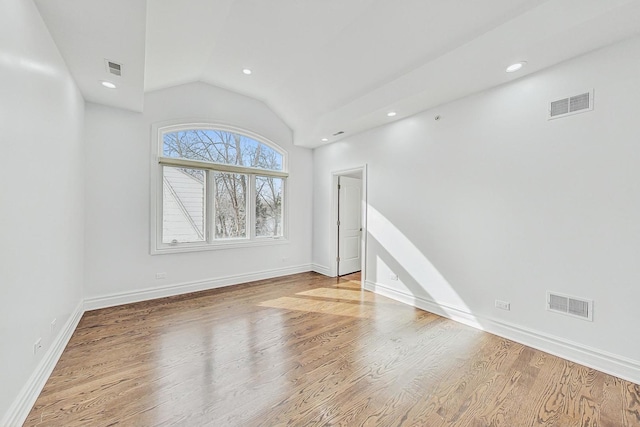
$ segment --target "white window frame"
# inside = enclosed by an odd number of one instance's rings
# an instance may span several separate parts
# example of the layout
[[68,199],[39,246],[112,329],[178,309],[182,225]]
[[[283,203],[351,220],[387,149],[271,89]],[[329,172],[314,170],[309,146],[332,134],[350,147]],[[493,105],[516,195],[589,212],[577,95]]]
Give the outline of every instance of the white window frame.
[[[268,139],[254,132],[226,124],[204,121],[189,122],[181,121],[160,123],[152,125],[150,175],[150,251],[152,255],[172,253],[204,251],[247,247],[289,244],[288,235],[288,175],[287,169],[288,155],[287,151]],[[219,130],[243,135],[267,146],[282,155],[282,171],[276,171],[233,165],[212,163],[163,157],[163,134],[183,130]],[[163,214],[163,166],[171,166],[206,170],[205,211],[205,242],[187,242],[175,244],[162,243]],[[249,183],[249,190],[247,194],[247,233],[245,238],[214,239],[214,199],[210,193],[215,187],[213,180],[213,172],[219,172],[247,174]],[[255,227],[255,199],[256,195],[255,176],[269,176],[283,179],[282,228],[282,236],[268,237],[257,237]]]

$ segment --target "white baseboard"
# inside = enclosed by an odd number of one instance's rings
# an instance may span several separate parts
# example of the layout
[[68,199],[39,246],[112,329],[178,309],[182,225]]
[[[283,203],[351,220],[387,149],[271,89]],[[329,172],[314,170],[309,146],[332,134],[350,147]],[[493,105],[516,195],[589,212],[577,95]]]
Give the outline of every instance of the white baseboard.
[[318,264],[313,263],[315,264],[311,264],[311,270],[320,274],[331,277],[331,271],[328,267]]
[[120,293],[96,297],[86,298],[84,302],[84,307],[85,311],[93,310],[137,302],[201,291],[224,287],[248,282],[267,279],[294,274],[312,271],[312,266],[308,264],[296,266],[274,269],[257,272],[198,281],[187,282],[160,287]]
[[[112,306],[193,292],[310,271],[314,271],[329,276],[328,268],[320,265],[312,264],[263,271],[208,280],[182,283],[159,288],[155,288],[91,298],[86,299],[78,305],[1,421],[0,426],[21,426],[26,418],[54,368],[85,311]],[[426,299],[395,290],[386,286],[368,281],[365,284],[365,289],[418,308],[517,342],[635,383],[640,385],[640,362],[576,343],[554,336],[498,320],[475,315],[455,307],[445,306]]]
[[216,288],[311,271],[313,270],[310,264],[267,270],[260,272],[237,275],[207,280],[177,284],[163,287],[90,298],[80,302],[47,352],[0,422],[0,426],[15,427],[22,426],[59,359],[85,311],[118,305]]
[[84,313],[82,300],[77,306],[69,318],[60,332],[56,337],[31,376],[16,398],[4,417],[0,422],[0,426],[22,426],[29,413],[51,374]]
[[552,335],[488,317],[475,315],[459,308],[443,305],[427,299],[402,292],[378,283],[367,281],[365,285],[365,289],[415,307],[508,339],[603,372],[640,385],[640,361],[631,359],[577,343]]

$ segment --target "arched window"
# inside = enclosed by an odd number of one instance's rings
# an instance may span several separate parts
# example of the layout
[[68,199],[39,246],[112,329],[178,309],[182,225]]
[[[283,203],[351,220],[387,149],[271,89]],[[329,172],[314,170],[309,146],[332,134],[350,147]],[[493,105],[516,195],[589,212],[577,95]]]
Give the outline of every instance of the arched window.
[[162,133],[162,156],[166,158],[172,158],[228,165],[233,165],[277,171],[283,171],[283,154],[278,150],[266,144],[246,135],[240,133],[219,129],[199,128],[201,129],[186,129],[166,132]]
[[156,159],[155,242],[152,252],[158,253],[188,250],[195,250],[252,244],[274,243],[274,239],[282,239],[285,235],[284,199],[287,174],[286,169],[286,152],[264,138],[246,131],[229,127],[200,124],[157,127],[158,142]]

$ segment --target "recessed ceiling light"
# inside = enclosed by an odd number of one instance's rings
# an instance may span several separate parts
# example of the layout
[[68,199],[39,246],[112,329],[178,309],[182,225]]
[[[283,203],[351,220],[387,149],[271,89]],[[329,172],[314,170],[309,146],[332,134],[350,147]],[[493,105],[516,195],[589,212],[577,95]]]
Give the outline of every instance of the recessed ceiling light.
[[327,142],[328,140],[328,138],[322,138],[321,141],[323,142]]
[[248,75],[252,74],[252,70],[247,68],[245,68],[241,71],[246,75]]
[[522,62],[515,63],[506,68],[506,72],[510,73],[513,72],[520,70],[521,68],[527,64],[527,62],[525,61],[520,61]]
[[116,85],[114,83],[107,81],[102,81],[101,84],[105,87],[111,89],[116,89]]
[[388,117],[392,117],[396,116],[397,113],[394,111],[390,111],[392,112],[388,112],[387,115]]

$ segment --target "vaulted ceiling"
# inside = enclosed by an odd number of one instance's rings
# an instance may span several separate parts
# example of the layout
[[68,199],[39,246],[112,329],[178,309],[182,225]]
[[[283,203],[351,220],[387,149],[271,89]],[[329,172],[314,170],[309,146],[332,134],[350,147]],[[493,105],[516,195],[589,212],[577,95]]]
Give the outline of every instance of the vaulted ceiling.
[[[87,101],[138,111],[143,111],[144,92],[199,80],[261,100],[272,108],[293,130],[295,144],[313,148],[488,88],[640,33],[640,0],[245,0],[35,0],[39,10]],[[107,73],[105,59],[123,64],[121,78]],[[505,67],[517,61],[527,61],[527,66],[517,73],[505,74]],[[113,91],[99,85],[102,80],[111,80],[119,87]],[[243,74],[244,67],[252,70],[252,75]],[[397,112],[396,117],[387,117],[389,111]]]

